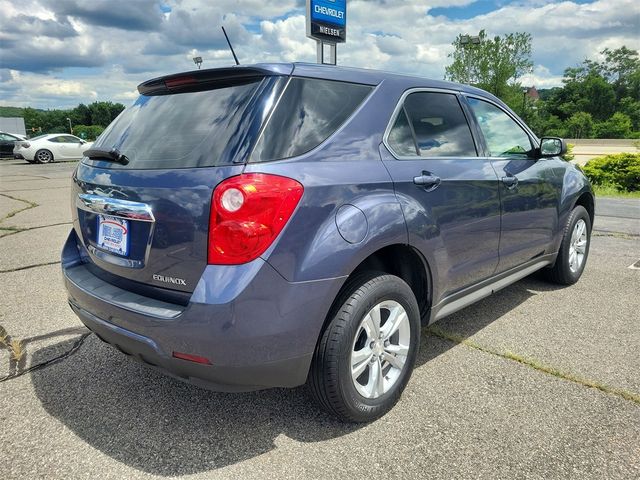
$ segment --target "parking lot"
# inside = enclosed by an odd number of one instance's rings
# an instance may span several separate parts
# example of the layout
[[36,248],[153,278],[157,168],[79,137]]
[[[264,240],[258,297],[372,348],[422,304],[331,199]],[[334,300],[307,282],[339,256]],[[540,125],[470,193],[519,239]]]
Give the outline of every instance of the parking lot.
[[133,361],[89,334],[67,305],[59,267],[59,253],[70,227],[69,182],[74,163],[31,165],[12,160],[0,161],[0,391],[2,472],[5,478],[142,478],[165,477],[213,478],[640,478],[640,269],[629,268],[640,260],[640,200],[599,200],[592,246],[586,271],[578,285],[560,289],[531,276],[423,331],[418,365],[399,404],[387,415],[371,425],[345,425],[324,414],[314,404],[304,388],[236,394],[215,393],[176,381]]

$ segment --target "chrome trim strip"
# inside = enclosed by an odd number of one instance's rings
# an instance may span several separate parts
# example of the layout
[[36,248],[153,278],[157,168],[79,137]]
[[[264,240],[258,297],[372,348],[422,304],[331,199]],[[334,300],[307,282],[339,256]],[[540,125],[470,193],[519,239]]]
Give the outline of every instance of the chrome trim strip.
[[76,207],[89,212],[108,215],[121,218],[132,220],[148,222],[155,222],[155,218],[150,206],[144,203],[105,197],[100,195],[85,193],[77,195],[76,203]]
[[430,324],[462,309],[490,295],[553,263],[553,255],[550,254],[533,260],[524,265],[498,275],[497,279],[489,279],[487,283],[478,289],[474,286],[469,288],[470,292],[461,296],[457,293],[444,299],[432,309]]

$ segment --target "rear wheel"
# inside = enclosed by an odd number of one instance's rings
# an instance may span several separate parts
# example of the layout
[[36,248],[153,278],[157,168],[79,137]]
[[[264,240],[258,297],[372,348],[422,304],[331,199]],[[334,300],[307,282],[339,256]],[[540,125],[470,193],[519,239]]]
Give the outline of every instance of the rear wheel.
[[390,410],[398,400],[411,375],[418,352],[420,340],[420,317],[418,305],[411,289],[403,280],[395,276],[376,272],[357,277],[344,288],[333,315],[318,344],[312,364],[308,382],[313,395],[324,409],[345,421],[368,422],[380,417]]
[[43,164],[53,162],[54,158],[52,153],[51,152],[51,151],[45,149],[41,149],[36,152],[35,157],[34,157],[36,162],[39,163]]
[[584,207],[580,206],[576,206],[571,213],[564,231],[563,239],[560,248],[555,265],[551,268],[544,271],[546,277],[549,281],[563,285],[571,285],[577,282],[583,273],[586,263],[589,251],[591,231],[591,221],[588,213]]

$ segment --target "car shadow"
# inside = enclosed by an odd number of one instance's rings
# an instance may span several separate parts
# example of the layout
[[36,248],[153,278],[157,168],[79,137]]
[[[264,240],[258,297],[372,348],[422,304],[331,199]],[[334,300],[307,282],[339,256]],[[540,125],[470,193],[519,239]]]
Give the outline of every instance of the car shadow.
[[[544,278],[542,272],[535,273],[513,284],[478,302],[444,318],[434,324],[438,329],[463,339],[470,337],[506,314],[539,292],[556,291],[567,287],[548,283]],[[445,352],[457,343],[445,340],[444,346],[449,343],[449,347],[432,348],[428,341],[433,337],[428,334],[428,328],[422,328],[422,338],[421,351],[416,363],[416,367],[423,364]],[[443,342],[430,342],[441,345]]]
[[[175,380],[130,359],[90,335],[75,355],[31,374],[34,389],[45,410],[90,445],[116,460],[136,469],[155,475],[172,476],[200,473],[231,465],[263,454],[275,448],[283,435],[300,442],[317,442],[346,435],[363,426],[341,423],[318,409],[304,387],[293,389],[276,389],[240,394],[228,394],[212,392]],[[455,333],[467,337],[480,330],[524,302],[538,291],[554,288],[533,278],[528,278],[438,323],[444,329],[449,331],[455,326]],[[431,335],[423,334],[417,368],[457,345],[447,341],[435,341]],[[73,339],[32,353],[34,362],[50,357],[49,348],[72,347]]]

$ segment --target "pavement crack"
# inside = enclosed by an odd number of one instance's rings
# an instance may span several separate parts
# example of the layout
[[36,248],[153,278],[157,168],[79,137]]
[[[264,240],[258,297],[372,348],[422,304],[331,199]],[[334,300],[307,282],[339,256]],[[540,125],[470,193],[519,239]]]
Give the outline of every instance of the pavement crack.
[[12,269],[0,270],[0,274],[3,273],[9,273],[34,268],[52,265],[59,264],[62,262],[60,261],[55,261],[51,262],[46,262],[38,264],[14,268]]
[[[77,352],[91,332],[87,332],[85,328],[69,328],[63,329],[46,334],[27,338],[22,340],[14,339],[7,332],[5,328],[0,325],[0,348],[7,350],[9,353],[9,373],[3,377],[0,377],[0,383],[17,378],[23,375],[54,364],[64,360],[68,358]],[[25,368],[27,357],[27,345],[31,342],[63,335],[79,334],[83,332],[70,349],[46,361]]]
[[68,186],[60,186],[56,187],[52,187],[34,188],[24,188],[20,189],[4,190],[0,191],[0,195],[4,195],[7,192],[24,192],[35,191],[50,190],[54,189],[71,188]]
[[640,235],[631,233],[618,232],[605,230],[600,230],[594,229],[592,236],[601,237],[611,237],[623,239],[628,240],[633,240],[637,239]]
[[61,222],[59,223],[31,227],[21,228],[23,227],[4,226],[0,226],[0,231],[6,231],[10,233],[0,234],[0,238],[2,238],[24,232],[39,229],[57,226],[66,225],[71,225],[73,222]]
[[640,405],[640,394],[609,386],[590,379],[584,378],[569,372],[560,370],[556,368],[542,363],[536,360],[524,357],[518,354],[508,351],[503,352],[487,347],[468,339],[461,335],[445,331],[437,326],[431,326],[425,332],[436,337],[469,347],[494,356],[517,362],[533,369],[582,386],[599,390],[605,393],[617,396],[634,403]]
[[0,223],[1,223],[17,214],[30,209],[38,206],[38,204],[30,201],[9,195],[5,193],[0,193],[0,197],[1,196],[8,198],[12,200],[21,202],[27,205],[24,207],[10,212],[0,219]]

